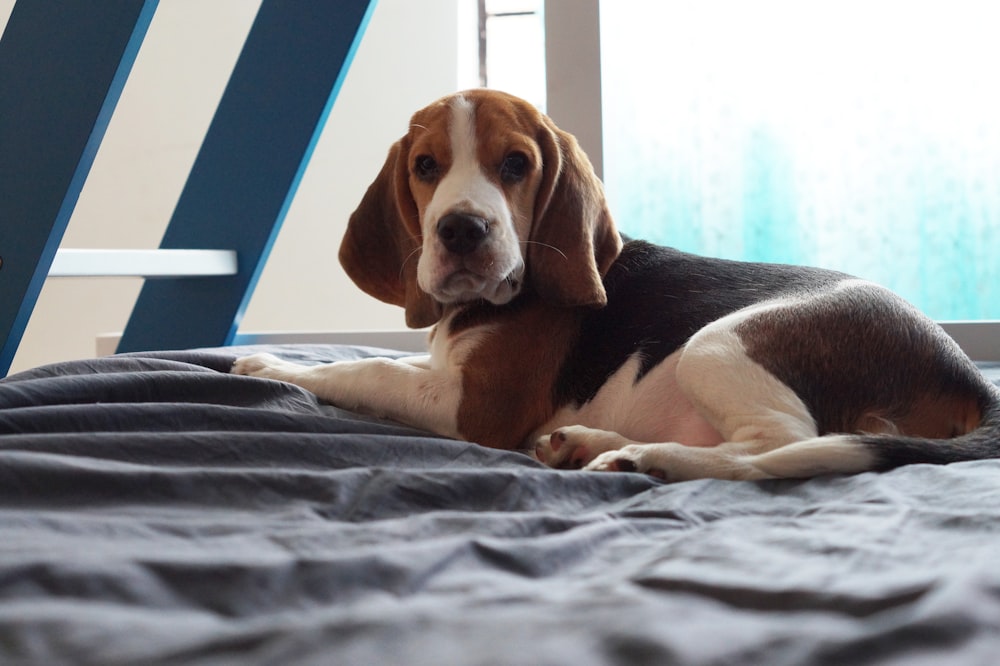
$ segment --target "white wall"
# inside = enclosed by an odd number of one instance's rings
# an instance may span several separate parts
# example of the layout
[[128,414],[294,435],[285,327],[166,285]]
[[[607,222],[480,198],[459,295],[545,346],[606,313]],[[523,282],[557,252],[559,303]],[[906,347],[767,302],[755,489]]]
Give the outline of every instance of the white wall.
[[[242,323],[242,330],[349,330],[404,327],[402,311],[365,296],[345,277],[335,257],[348,217],[382,164],[389,145],[404,133],[411,113],[435,98],[470,84],[459,80],[459,0],[380,0]],[[258,5],[247,0],[162,0],[64,238],[62,247],[105,248],[154,248],[158,244]],[[47,280],[13,364],[12,372],[49,362],[94,356],[96,334],[123,329],[142,282],[137,279],[108,278],[88,279],[62,278]],[[14,1],[0,0],[0,25],[5,23]],[[475,71],[464,61],[462,71]]]

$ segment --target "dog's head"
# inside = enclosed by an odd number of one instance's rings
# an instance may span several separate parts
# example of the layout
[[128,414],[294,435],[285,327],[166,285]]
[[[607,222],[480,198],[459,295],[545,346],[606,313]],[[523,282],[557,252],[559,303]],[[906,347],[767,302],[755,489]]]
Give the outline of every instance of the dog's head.
[[417,328],[438,321],[443,306],[482,299],[498,305],[509,302],[525,288],[526,280],[543,299],[561,306],[603,306],[607,301],[601,279],[621,250],[621,241],[608,210],[601,184],[576,140],[527,102],[497,91],[475,90],[446,97],[415,113],[408,133],[392,146],[383,168],[352,215],[340,251],[340,261],[351,278],[371,296],[405,307],[407,324]]

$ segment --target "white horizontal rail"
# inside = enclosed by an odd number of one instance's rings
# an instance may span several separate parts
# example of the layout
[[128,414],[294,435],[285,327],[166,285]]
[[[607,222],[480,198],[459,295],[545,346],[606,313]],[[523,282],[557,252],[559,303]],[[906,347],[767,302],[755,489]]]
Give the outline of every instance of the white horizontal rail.
[[325,344],[356,345],[425,354],[428,350],[428,330],[379,330],[357,331],[282,331],[237,333],[234,344],[240,345],[285,344]]
[[952,321],[940,322],[943,328],[973,360],[995,362],[1000,361],[1000,321],[986,320],[982,321]]
[[[326,331],[278,331],[237,333],[233,345],[317,344],[334,345],[357,345],[422,354],[428,352],[428,330],[415,330]],[[96,345],[98,357],[114,354],[121,337],[122,333],[108,333],[97,336]]]
[[156,278],[214,276],[233,275],[237,273],[237,253],[232,250],[146,250],[58,249],[49,271],[49,277],[133,277]]

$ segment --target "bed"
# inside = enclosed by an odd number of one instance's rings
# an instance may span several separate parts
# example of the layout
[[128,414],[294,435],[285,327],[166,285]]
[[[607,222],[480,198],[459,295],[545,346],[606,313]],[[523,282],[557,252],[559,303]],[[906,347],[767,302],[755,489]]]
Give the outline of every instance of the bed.
[[[225,373],[243,347],[121,355],[41,367],[0,380],[0,664],[574,664],[995,664],[1000,642],[1000,461],[907,467],[885,474],[764,482],[695,481],[668,485],[642,475],[555,471],[516,453],[491,450],[340,410],[291,385]],[[303,363],[392,353],[353,346],[267,346],[270,352]],[[993,381],[1000,381],[1000,364],[982,367]]]

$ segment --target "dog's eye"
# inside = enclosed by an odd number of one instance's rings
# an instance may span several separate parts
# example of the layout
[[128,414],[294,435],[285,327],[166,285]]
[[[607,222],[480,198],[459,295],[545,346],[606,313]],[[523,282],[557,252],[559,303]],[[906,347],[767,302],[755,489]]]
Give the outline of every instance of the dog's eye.
[[438,170],[438,164],[434,158],[429,155],[418,155],[414,164],[414,171],[418,178],[422,180],[432,180],[437,176]]
[[523,179],[526,173],[528,166],[528,158],[522,153],[518,152],[514,152],[507,155],[502,162],[500,169],[500,176],[503,181],[507,183],[512,183],[517,182]]

